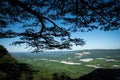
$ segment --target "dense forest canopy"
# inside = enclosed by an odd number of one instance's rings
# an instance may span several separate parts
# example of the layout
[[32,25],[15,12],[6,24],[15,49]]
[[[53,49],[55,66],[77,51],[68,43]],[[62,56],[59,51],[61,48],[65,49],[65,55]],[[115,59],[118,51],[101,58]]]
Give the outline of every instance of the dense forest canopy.
[[[0,0],[0,38],[12,38],[19,37],[19,41],[15,41],[11,44],[17,45],[15,44],[26,44],[27,47],[31,47],[36,51],[38,51],[42,49],[52,49],[56,48],[61,49],[70,49],[74,44],[77,45],[84,45],[85,41],[83,39],[79,38],[72,38],[71,35],[74,32],[81,31],[79,32],[90,31],[97,29],[106,31],[113,30],[118,30],[120,27],[120,1],[118,0]],[[21,31],[16,30],[14,29],[18,26],[14,26],[14,24],[19,24],[17,23],[21,24],[21,27],[25,29]],[[8,26],[12,26],[11,30]]]

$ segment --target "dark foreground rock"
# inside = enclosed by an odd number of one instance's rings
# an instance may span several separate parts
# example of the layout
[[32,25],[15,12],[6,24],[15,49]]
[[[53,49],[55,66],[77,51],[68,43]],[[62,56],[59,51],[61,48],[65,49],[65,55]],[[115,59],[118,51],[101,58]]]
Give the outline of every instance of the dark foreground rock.
[[97,69],[92,72],[79,78],[78,80],[120,80],[120,69]]

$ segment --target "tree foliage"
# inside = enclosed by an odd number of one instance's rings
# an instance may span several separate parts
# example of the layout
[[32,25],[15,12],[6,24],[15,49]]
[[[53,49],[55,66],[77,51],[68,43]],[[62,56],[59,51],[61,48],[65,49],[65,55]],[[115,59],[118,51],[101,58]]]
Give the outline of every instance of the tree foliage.
[[31,66],[32,65],[29,65],[25,63],[20,63],[13,57],[12,57],[4,46],[0,45],[0,80],[32,80],[34,78],[34,74],[38,72],[38,70],[33,70]]
[[[0,38],[11,38],[18,37],[21,39],[18,41],[13,42],[13,44],[20,44],[24,43],[28,45],[28,47],[32,47],[36,51],[38,51],[42,49],[55,49],[53,48],[63,49],[65,48],[70,49],[72,45],[84,45],[85,43],[84,39],[78,38],[72,38],[71,36],[72,32],[81,31],[81,32],[86,31],[91,31],[95,29],[98,29],[106,31],[119,29],[120,25],[120,1],[118,0],[0,0]],[[13,30],[18,26],[13,25],[18,23],[22,24],[21,25],[24,29],[21,31],[17,31]],[[10,26],[12,26],[12,30],[6,29],[6,28]]]

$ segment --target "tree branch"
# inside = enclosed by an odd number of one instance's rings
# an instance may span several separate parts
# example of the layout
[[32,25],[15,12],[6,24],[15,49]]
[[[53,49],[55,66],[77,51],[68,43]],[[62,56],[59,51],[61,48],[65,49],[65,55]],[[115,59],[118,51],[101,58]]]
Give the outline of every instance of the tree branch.
[[81,0],[82,3],[87,5],[91,10],[97,14],[103,18],[101,19],[103,19],[107,22],[111,24],[111,22],[106,19],[103,15],[103,14],[100,13],[96,11],[94,7],[90,6],[89,3],[84,0]]
[[19,6],[24,9],[28,12],[37,17],[41,23],[42,25],[42,27],[40,33],[44,30],[45,26],[43,20],[44,19],[45,19],[52,23],[54,26],[59,27],[57,24],[48,18],[41,15],[35,11],[28,7],[23,3],[17,0],[7,0],[7,1],[16,6]]

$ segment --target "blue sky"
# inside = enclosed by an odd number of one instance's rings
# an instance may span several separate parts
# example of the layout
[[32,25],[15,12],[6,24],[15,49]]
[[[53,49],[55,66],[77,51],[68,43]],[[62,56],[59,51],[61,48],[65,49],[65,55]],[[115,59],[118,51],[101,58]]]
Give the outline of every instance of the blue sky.
[[96,30],[95,31],[80,33],[76,33],[72,36],[81,37],[82,38],[86,41],[86,45],[85,45],[82,47],[74,47],[74,49],[120,49],[120,30],[112,31],[106,31],[108,32]]
[[[79,32],[72,34],[72,37],[82,38],[86,41],[86,45],[82,46],[83,47],[79,46],[73,46],[73,50],[77,50],[88,49],[120,49],[120,28],[119,30],[111,31],[106,31],[106,32],[104,31],[96,30],[89,32]],[[12,46],[8,45],[13,41],[15,41],[19,38],[15,38],[11,39],[0,39],[0,44],[4,45],[8,50],[8,51],[12,52],[15,51],[13,52],[20,51],[28,51],[31,49],[27,49],[26,50],[25,45]],[[19,24],[14,25],[15,27],[14,29],[12,24],[10,28],[13,30],[21,32],[23,29],[21,29],[17,28],[23,25],[21,24],[17,23]],[[26,22],[30,23],[35,20],[32,20],[34,19],[26,21],[24,22],[28,23]],[[55,21],[58,25],[62,26],[59,22]],[[107,2],[109,0],[103,0]],[[67,16],[70,16],[70,14],[67,14]],[[47,26],[50,25],[49,23]]]
[[[110,31],[104,32],[106,31],[93,30],[95,31],[87,32],[79,32],[72,34],[72,37],[82,38],[86,41],[86,45],[85,45],[81,47],[82,46],[76,46],[78,47],[74,46],[72,47],[74,51],[75,50],[90,49],[120,49],[120,30]],[[4,45],[8,50],[8,51],[13,52],[13,51],[16,52],[22,51],[22,52],[31,50],[29,48],[27,49],[26,50],[25,45],[11,46],[9,45],[11,42],[16,40],[18,38],[14,38],[12,39],[0,39],[0,44]]]

